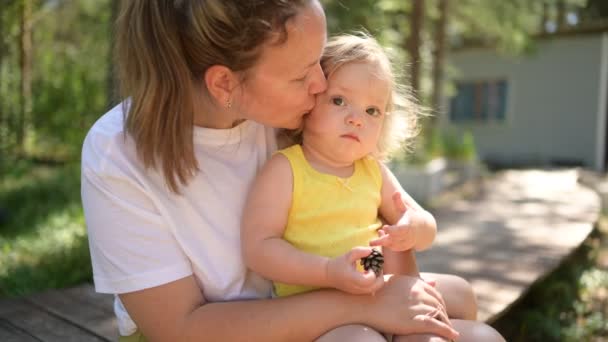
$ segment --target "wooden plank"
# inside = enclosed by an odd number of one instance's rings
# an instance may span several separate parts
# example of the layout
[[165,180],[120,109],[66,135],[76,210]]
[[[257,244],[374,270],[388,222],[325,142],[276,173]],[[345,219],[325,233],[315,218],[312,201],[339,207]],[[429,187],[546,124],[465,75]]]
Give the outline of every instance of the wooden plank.
[[50,291],[33,295],[25,299],[31,304],[37,306],[43,310],[51,313],[91,333],[108,340],[116,340],[118,337],[118,330],[113,312],[101,300],[95,301],[94,298],[101,298],[86,289],[77,289]]
[[57,317],[22,299],[13,299],[0,301],[0,317],[11,325],[28,334],[40,341],[51,342],[106,342],[110,339],[101,338],[64,319]]
[[95,292],[93,285],[88,283],[78,286],[62,290],[65,294],[73,298],[77,298],[82,301],[87,303],[87,305],[91,305],[107,313],[109,316],[114,317],[114,295],[108,294],[104,294]]
[[23,299],[19,298],[2,298],[4,299],[0,299],[0,318],[10,314],[15,311],[16,308],[24,305],[28,305],[29,304],[25,303]]
[[0,341],[7,342],[40,342],[40,340],[30,335],[25,331],[14,326],[4,319],[0,319]]

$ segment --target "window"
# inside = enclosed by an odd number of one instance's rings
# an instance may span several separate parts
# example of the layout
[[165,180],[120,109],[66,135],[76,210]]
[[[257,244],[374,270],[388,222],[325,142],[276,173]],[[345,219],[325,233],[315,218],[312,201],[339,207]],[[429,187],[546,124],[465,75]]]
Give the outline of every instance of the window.
[[451,99],[449,116],[451,122],[487,122],[491,121],[496,122],[502,122],[505,118],[507,91],[507,82],[504,80],[495,80],[493,81],[478,81],[456,82],[457,94]]

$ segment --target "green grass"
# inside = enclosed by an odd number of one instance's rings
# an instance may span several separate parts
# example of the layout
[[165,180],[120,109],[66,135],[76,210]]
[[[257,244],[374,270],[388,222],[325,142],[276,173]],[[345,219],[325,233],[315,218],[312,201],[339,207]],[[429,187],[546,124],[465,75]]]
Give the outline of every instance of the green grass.
[[80,172],[78,163],[54,165],[37,164],[26,161],[18,161],[0,170],[0,296],[19,296],[51,288],[58,288],[77,284],[90,279],[92,275],[86,233],[80,199]]
[[508,341],[608,341],[608,217],[603,216],[597,224],[595,229],[585,243],[560,265],[558,269],[551,273],[548,277],[533,285],[523,299],[492,325],[503,334]]

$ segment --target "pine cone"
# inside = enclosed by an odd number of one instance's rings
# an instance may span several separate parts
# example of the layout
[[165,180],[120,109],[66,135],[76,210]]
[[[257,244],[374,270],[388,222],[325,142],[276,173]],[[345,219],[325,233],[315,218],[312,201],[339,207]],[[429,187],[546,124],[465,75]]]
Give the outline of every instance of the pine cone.
[[384,260],[383,256],[379,250],[373,249],[371,253],[366,257],[361,259],[360,263],[366,271],[370,269],[373,270],[376,276],[380,276],[381,272],[382,272]]

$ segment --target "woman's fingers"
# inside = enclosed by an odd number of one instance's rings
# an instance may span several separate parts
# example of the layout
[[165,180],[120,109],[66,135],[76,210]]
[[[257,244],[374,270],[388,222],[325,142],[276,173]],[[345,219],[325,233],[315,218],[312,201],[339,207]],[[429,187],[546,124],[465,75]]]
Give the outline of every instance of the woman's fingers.
[[422,280],[426,283],[433,287],[436,287],[436,279],[428,277],[423,278],[421,277]]
[[447,314],[447,312],[444,307],[438,307],[428,314],[427,315],[433,318],[440,320],[440,321],[445,323],[450,326],[452,326],[452,325]]
[[432,296],[438,305],[434,303],[426,303],[436,307],[438,306],[444,309],[442,310],[445,311],[446,305],[444,300],[440,293],[439,293],[435,287],[425,282],[423,282],[425,292]]
[[455,329],[449,325],[436,318],[431,317],[427,315],[418,315],[413,318],[412,324],[412,333],[426,333],[435,334],[443,337],[449,339],[456,339],[459,337],[459,333]]

